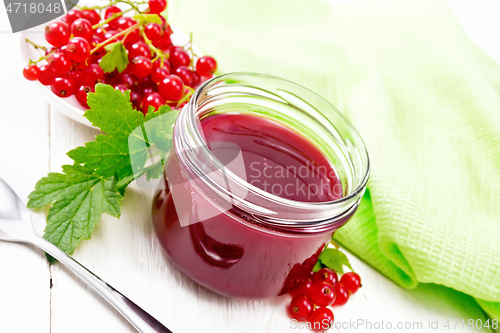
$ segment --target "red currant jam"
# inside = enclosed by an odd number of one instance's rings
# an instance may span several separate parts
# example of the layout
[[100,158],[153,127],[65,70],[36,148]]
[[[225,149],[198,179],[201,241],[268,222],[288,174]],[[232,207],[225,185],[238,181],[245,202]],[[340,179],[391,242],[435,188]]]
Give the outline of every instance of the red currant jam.
[[[319,232],[305,233],[290,231],[263,224],[253,219],[251,214],[242,215],[232,209],[198,222],[183,226],[177,215],[183,216],[175,206],[172,191],[196,192],[190,187],[169,187],[166,179],[166,189],[159,192],[153,205],[153,218],[155,230],[160,242],[170,258],[183,272],[200,284],[222,295],[247,298],[266,298],[285,293],[295,287],[300,280],[309,274],[325,244],[330,241],[333,229],[324,229]],[[214,142],[227,142],[237,145],[241,150],[247,183],[264,191],[295,202],[324,202],[338,200],[343,194],[341,182],[328,158],[310,141],[299,133],[285,125],[264,116],[241,113],[237,114],[211,114],[201,120],[200,125],[209,149],[213,152],[212,146]],[[202,196],[198,197],[187,212],[197,216],[211,209],[214,203]],[[181,169],[178,160],[174,157],[167,166],[167,179],[171,174],[169,170]],[[239,165],[232,171],[238,174]],[[189,195],[183,202],[191,202]],[[345,217],[346,222],[350,215]]]
[[[269,193],[291,200],[307,202],[316,202],[333,201],[342,197],[342,187],[335,171],[328,160],[313,143],[292,129],[275,121],[262,116],[246,114],[220,114],[204,118],[201,122],[202,130],[209,148],[212,142],[231,142],[240,148],[244,163],[247,182]],[[231,169],[231,165],[227,166]]]

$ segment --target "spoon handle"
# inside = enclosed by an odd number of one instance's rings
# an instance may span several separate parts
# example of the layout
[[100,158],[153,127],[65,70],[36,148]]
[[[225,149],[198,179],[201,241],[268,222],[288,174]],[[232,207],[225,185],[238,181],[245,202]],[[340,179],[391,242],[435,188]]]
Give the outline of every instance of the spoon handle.
[[90,271],[70,256],[42,237],[37,236],[31,243],[43,250],[59,261],[80,277],[87,282],[100,294],[119,312],[141,333],[173,333],[157,320],[129,299]]

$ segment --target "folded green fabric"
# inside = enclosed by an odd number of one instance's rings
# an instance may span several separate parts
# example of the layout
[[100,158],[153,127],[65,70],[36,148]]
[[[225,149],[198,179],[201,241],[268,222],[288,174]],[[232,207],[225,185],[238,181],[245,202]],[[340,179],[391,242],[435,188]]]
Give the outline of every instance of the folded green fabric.
[[171,23],[187,32],[194,31],[194,42],[206,53],[216,55],[222,72],[251,71],[271,74],[291,80],[311,89],[331,102],[348,117],[364,138],[370,154],[372,169],[369,189],[355,218],[335,234],[335,238],[346,247],[400,285],[407,288],[414,288],[420,283],[441,284],[473,296],[491,317],[500,319],[500,190],[500,68],[466,37],[455,17],[444,2],[433,0],[386,0],[331,4],[322,0],[205,0],[173,0],[169,2]]

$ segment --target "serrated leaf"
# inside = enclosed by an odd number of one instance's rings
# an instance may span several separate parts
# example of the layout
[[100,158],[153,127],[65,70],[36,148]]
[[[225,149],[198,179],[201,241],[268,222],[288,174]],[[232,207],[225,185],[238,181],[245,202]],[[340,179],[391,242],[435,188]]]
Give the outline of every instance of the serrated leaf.
[[144,123],[144,115],[140,112],[134,110],[130,98],[130,91],[120,92],[111,86],[100,83],[97,84],[95,93],[89,93],[87,98],[90,109],[85,112],[84,116],[91,122],[93,126],[100,128],[104,133],[111,134],[121,133],[127,137],[135,128]]
[[325,266],[334,270],[339,274],[343,274],[344,270],[343,269],[344,266],[348,267],[351,270],[353,270],[351,265],[347,257],[340,249],[336,248],[327,248],[321,253],[319,257],[319,261]]
[[144,125],[144,128],[147,135],[147,139],[150,144],[153,144],[164,153],[170,151],[172,144],[173,127],[178,116],[180,112],[176,111],[170,111],[170,108],[165,107],[161,107],[155,114],[160,113],[154,118],[148,118],[149,112],[146,116],[146,121]]
[[[37,183],[35,190],[30,195],[31,206],[44,202],[52,204],[48,216],[44,237],[64,251],[71,254],[82,238],[88,240],[102,213],[107,213],[118,218],[120,214],[120,201],[122,197],[117,191],[114,178],[105,179],[94,176],[91,171],[77,165],[64,165],[62,173],[52,173],[42,181]],[[51,180],[57,181],[57,185],[51,188],[47,183]]]
[[[178,111],[171,111],[170,107],[166,106],[162,106],[155,112],[151,111],[146,114],[145,118],[145,122],[143,126],[136,129],[129,137],[128,143],[130,154],[131,165],[134,174],[139,174],[144,171],[145,158],[146,160],[149,147],[155,145],[160,151],[159,159],[163,159],[166,154],[170,149],[172,145],[172,138],[173,126],[178,115]],[[153,171],[148,171],[148,180],[150,179]]]
[[105,73],[109,73],[114,71],[116,68],[120,73],[125,70],[129,63],[126,49],[122,42],[115,42],[117,43],[112,43],[105,46],[105,50],[108,51],[102,58],[99,65]]
[[35,186],[36,190],[30,193],[28,197],[29,200],[27,206],[29,208],[40,208],[46,205],[51,202],[67,189],[68,185],[65,181],[65,175],[58,173],[50,173],[37,182]]
[[[63,173],[50,173],[36,184],[35,189],[29,196],[28,207],[41,207],[51,205],[47,219],[47,225],[44,237],[66,252],[71,254],[82,239],[89,239],[103,212],[118,217],[120,213],[120,202],[126,186],[138,176],[145,173],[148,179],[161,177],[163,161],[144,169],[149,150],[154,144],[160,151],[160,160],[171,148],[173,125],[178,115],[167,106],[160,107],[156,112],[152,110],[144,116],[141,112],[134,110],[130,101],[130,91],[121,92],[108,85],[98,84],[95,92],[88,95],[89,110],[85,112],[85,116],[94,125],[107,134],[96,136],[95,140],[87,143],[68,152],[68,156],[74,160],[74,165],[63,165]],[[133,166],[138,168],[139,173],[134,174]]]
[[145,24],[151,23],[162,24],[162,22],[158,14],[138,14],[133,16],[133,19],[140,23]]
[[[85,146],[78,147],[68,152],[68,156],[73,159],[75,163],[83,165],[90,170],[94,170],[94,176],[110,177],[116,175],[120,178],[126,177],[132,174],[132,169],[130,164],[129,149],[127,142],[127,138],[120,134],[114,135],[100,135],[96,136],[96,140],[85,144]],[[134,157],[143,162],[144,164],[146,160],[146,152],[143,152],[142,158]]]
[[319,271],[322,267],[322,266],[319,260],[318,260],[312,270],[314,272],[315,272]]
[[[108,135],[100,135],[96,136],[96,140],[85,144],[85,146],[78,147],[68,152],[68,156],[74,160],[75,164],[83,165],[87,170],[94,170],[94,175],[105,177],[105,178],[117,175],[119,179],[127,177],[133,174],[132,167],[130,161],[130,154],[139,163],[143,165],[146,161],[147,155],[146,147],[141,146],[142,150],[134,151],[135,147],[129,147],[129,136],[134,136],[134,130],[141,127],[145,119],[143,114],[133,109],[130,100],[130,93],[127,91],[124,93],[114,89],[110,86],[98,84],[95,93],[89,94],[88,101],[91,109],[85,112],[85,116],[96,126],[100,127]],[[145,144],[144,138],[139,136],[135,138]]]
[[152,179],[156,179],[160,178],[163,173],[163,165],[162,161],[160,161],[147,169],[146,174],[146,178],[148,181]]

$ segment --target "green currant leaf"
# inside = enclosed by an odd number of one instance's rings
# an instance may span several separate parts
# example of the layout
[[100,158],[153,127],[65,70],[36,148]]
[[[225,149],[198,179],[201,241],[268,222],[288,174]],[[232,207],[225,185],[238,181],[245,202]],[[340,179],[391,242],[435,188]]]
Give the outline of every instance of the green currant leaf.
[[[81,239],[90,239],[93,230],[98,223],[102,212],[116,217],[120,217],[120,202],[122,197],[118,192],[115,185],[116,181],[114,177],[107,179],[94,176],[91,171],[77,165],[64,165],[62,173],[53,173],[38,182],[30,196],[28,207],[38,207],[42,201],[53,204],[49,211],[44,237],[52,243],[71,255]],[[47,185],[51,180],[55,180],[57,185],[52,187]]]
[[109,44],[104,47],[107,52],[102,58],[99,65],[105,73],[109,73],[117,69],[120,73],[124,71],[129,63],[126,49],[122,42],[117,42]]
[[[82,239],[89,239],[103,212],[116,217],[120,217],[120,203],[126,187],[137,177],[145,173],[148,179],[161,177],[163,169],[163,158],[171,147],[173,126],[178,114],[166,106],[162,106],[155,113],[152,109],[145,115],[133,108],[130,99],[130,91],[123,93],[108,85],[98,84],[95,92],[88,95],[89,108],[84,115],[94,125],[107,134],[97,135],[94,141],[89,142],[68,152],[68,156],[73,159],[75,165],[64,165],[62,173],[50,173],[38,181],[33,192],[29,196],[28,208],[38,208],[50,205],[44,237],[63,250],[71,254]],[[144,169],[150,149],[155,147],[160,153],[160,161]],[[48,257],[52,263],[54,258]],[[135,173],[133,167],[138,167]]]
[[146,178],[148,181],[152,179],[156,179],[160,178],[163,173],[163,165],[162,161],[160,161],[147,169],[146,176]]
[[162,24],[162,22],[160,18],[157,14],[138,14],[133,16],[133,19],[137,21],[138,23],[145,24],[151,23]]
[[323,265],[334,270],[339,274],[343,274],[344,270],[343,269],[344,266],[348,267],[351,271],[353,270],[351,265],[347,257],[340,249],[336,248],[327,248],[320,254],[319,261]]

